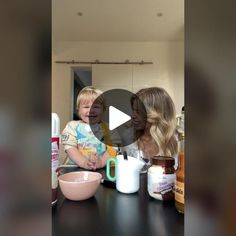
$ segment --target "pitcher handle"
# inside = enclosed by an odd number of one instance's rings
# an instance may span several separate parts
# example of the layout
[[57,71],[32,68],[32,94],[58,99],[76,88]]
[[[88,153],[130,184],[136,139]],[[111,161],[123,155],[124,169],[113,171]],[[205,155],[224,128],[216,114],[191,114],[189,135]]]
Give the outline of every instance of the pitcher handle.
[[114,165],[115,170],[115,172],[114,176],[111,176],[110,173],[110,163],[113,162],[114,162],[114,164],[116,163],[116,159],[114,158],[110,158],[107,160],[106,167],[106,174],[107,178],[111,181],[115,181],[116,179],[116,165]]

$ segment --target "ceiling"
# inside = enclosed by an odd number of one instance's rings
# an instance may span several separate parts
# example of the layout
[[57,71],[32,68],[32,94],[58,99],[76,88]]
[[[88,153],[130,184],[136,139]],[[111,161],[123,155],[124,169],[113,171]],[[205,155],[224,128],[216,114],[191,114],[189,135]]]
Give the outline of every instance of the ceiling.
[[53,42],[68,41],[183,41],[184,37],[184,0],[52,0],[52,32]]

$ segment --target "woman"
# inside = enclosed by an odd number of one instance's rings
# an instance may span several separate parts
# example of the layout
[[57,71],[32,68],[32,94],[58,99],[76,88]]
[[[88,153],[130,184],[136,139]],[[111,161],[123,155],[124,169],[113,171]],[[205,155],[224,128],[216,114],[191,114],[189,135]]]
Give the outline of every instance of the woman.
[[[176,159],[177,149],[177,141],[175,135],[176,126],[175,111],[174,103],[169,95],[163,88],[155,87],[145,88],[138,91],[135,96],[131,99],[131,103],[133,112],[132,117],[133,125],[139,138],[138,138],[137,142],[130,145],[126,147],[128,155],[150,160],[150,158],[156,155],[175,157]],[[145,107],[145,112],[143,107]]]

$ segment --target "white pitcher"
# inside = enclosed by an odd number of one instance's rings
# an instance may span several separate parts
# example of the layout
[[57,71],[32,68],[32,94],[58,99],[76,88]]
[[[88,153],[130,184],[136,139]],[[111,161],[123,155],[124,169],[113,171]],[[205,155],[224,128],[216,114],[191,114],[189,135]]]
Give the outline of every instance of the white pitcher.
[[[107,178],[112,181],[116,181],[116,188],[119,192],[126,193],[133,193],[138,191],[139,189],[140,181],[140,177],[139,175],[142,168],[145,164],[145,162],[136,158],[129,156],[128,155],[127,160],[125,160],[123,155],[119,155],[115,158],[111,158],[107,160],[106,171]],[[113,176],[110,175],[110,166],[113,161],[115,164],[115,175]]]

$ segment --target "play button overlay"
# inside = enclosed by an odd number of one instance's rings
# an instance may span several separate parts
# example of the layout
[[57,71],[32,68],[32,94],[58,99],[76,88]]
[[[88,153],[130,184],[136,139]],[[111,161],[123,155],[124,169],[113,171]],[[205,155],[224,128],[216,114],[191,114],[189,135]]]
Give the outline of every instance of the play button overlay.
[[141,100],[133,93],[127,90],[121,89],[113,89],[105,92],[96,98],[92,105],[89,115],[89,121],[91,130],[97,139],[99,139],[103,144],[115,147],[120,147],[127,146],[137,141],[139,137],[143,134],[143,131],[146,125],[146,119],[147,119],[145,107]]
[[109,109],[109,130],[111,131],[123,124],[130,120],[131,118],[130,116],[119,110],[112,106],[110,106]]

